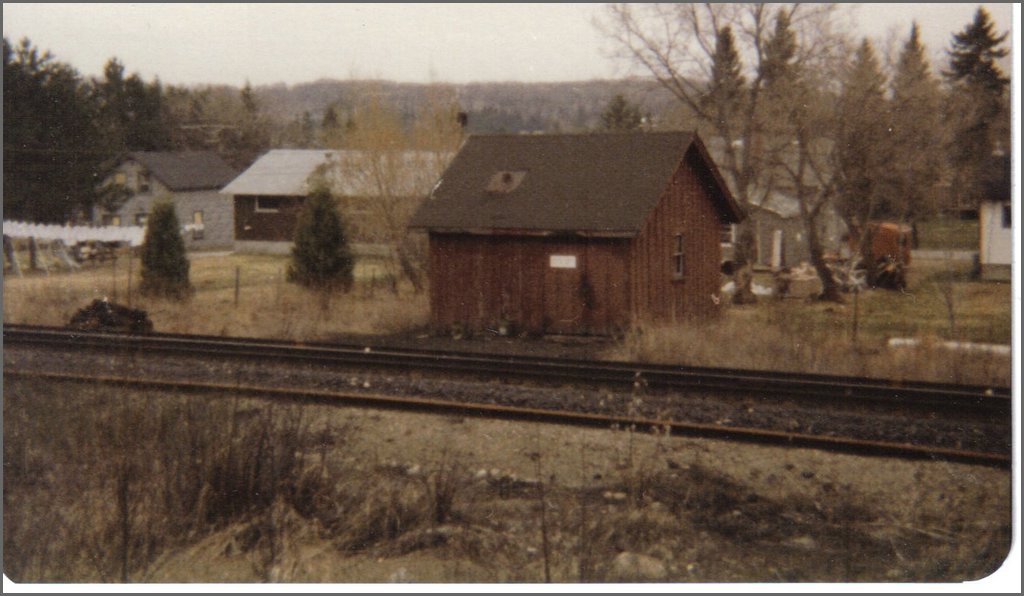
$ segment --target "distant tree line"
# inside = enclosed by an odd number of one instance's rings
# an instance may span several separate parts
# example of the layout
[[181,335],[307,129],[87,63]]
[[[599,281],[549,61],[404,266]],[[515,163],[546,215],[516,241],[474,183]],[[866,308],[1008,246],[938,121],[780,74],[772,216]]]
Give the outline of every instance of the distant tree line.
[[4,217],[43,222],[62,222],[86,216],[94,204],[113,206],[122,197],[114,187],[100,187],[121,152],[138,150],[215,149],[236,166],[245,166],[271,145],[270,122],[262,113],[252,88],[248,84],[240,91],[225,87],[187,88],[163,85],[159,80],[145,81],[137,74],[127,74],[124,65],[116,58],[109,59],[100,78],[84,78],[72,67],[23,39],[16,45],[3,38],[4,99]]
[[4,38],[4,217],[58,223],[86,214],[95,203],[111,206],[123,198],[116,189],[99,187],[120,151],[210,149],[242,169],[270,147],[315,148],[366,144],[366,128],[380,130],[381,121],[367,106],[380,105],[397,126],[404,148],[422,145],[424,115],[439,92],[448,98],[444,114],[463,113],[464,133],[574,132],[600,130],[696,129],[707,139],[720,139],[719,164],[740,201],[750,204],[773,188],[787,188],[799,197],[810,226],[826,205],[837,207],[851,223],[869,217],[917,218],[935,210],[934,198],[949,189],[962,204],[977,200],[992,150],[1009,150],[1009,82],[996,63],[1007,51],[984,9],[950,41],[949,64],[937,74],[928,62],[915,24],[896,53],[881,53],[867,40],[856,42],[836,32],[836,7],[831,5],[725,4],[610,5],[603,27],[625,55],[652,75],[646,79],[552,83],[480,83],[457,85],[425,85],[372,81],[320,81],[298,85],[181,87],[143,79],[112,57],[99,77],[86,77],[25,39],[15,44]]

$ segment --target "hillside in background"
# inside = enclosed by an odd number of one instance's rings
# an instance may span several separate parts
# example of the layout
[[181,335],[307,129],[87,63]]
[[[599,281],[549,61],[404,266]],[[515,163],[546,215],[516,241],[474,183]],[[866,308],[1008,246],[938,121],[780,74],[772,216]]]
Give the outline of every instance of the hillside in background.
[[333,106],[340,117],[367,97],[377,95],[384,104],[395,107],[408,121],[428,101],[430,94],[440,91],[454,92],[461,110],[467,112],[469,133],[500,133],[578,131],[593,130],[600,127],[600,116],[615,95],[620,94],[653,119],[652,126],[659,128],[694,128],[695,122],[681,111],[678,101],[653,81],[632,79],[550,83],[505,83],[425,84],[359,80],[355,81],[326,79],[292,86],[282,84],[252,88],[266,114],[282,122],[295,122],[307,116],[314,122],[321,122],[327,108]]

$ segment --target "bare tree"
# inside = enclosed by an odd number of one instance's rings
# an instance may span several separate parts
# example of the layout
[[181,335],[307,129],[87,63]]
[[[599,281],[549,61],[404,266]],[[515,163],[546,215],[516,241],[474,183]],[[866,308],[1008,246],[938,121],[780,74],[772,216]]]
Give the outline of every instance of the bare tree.
[[811,260],[823,284],[824,298],[839,300],[838,289],[825,259],[819,231],[819,218],[834,197],[835,187],[827,142],[832,124],[829,91],[833,90],[838,56],[844,55],[846,39],[835,27],[836,6],[828,4],[688,4],[612,5],[598,26],[616,45],[619,55],[646,70],[701,120],[706,130],[719,139],[720,165],[742,205],[758,205],[773,191],[785,187],[797,198],[807,234]]
[[766,61],[770,66],[763,107],[767,142],[772,143],[763,173],[773,187],[788,191],[796,198],[807,239],[810,260],[822,284],[822,299],[840,301],[839,287],[826,260],[821,239],[820,217],[832,204],[836,190],[836,183],[833,153],[836,146],[832,139],[834,122],[834,104],[828,70],[805,67],[793,60],[793,45],[785,14],[779,16]]
[[423,290],[424,252],[420,239],[410,236],[406,226],[419,204],[429,193],[461,142],[462,134],[454,93],[437,88],[409,128],[405,125],[399,112],[385,103],[379,95],[371,95],[353,110],[353,125],[346,135],[339,160],[339,183],[344,187],[340,193],[355,198],[361,202],[358,208],[364,215],[357,225],[363,239],[386,249],[385,268],[390,279],[407,278],[417,292]]
[[[842,40],[833,34],[835,6],[827,4],[805,5],[781,5],[757,3],[704,4],[684,3],[680,4],[611,4],[597,26],[616,45],[616,56],[630,61],[649,73],[703,122],[706,131],[723,141],[721,167],[730,179],[734,193],[743,204],[757,203],[753,193],[769,191],[762,181],[766,158],[765,136],[764,89],[773,73],[767,59],[777,17],[784,14],[792,26],[795,38],[794,61],[809,66],[817,62]],[[740,75],[744,79],[739,90],[722,87],[728,72],[716,70],[716,53],[719,67],[724,64],[720,38],[730,37],[728,52],[736,55],[737,68],[731,78],[735,83]]]

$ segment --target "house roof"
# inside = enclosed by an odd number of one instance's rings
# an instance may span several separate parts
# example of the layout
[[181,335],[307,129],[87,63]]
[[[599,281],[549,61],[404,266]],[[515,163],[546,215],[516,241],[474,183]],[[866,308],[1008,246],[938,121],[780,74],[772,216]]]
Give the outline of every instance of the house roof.
[[776,189],[767,194],[761,189],[756,189],[753,193],[752,205],[757,208],[762,210],[771,212],[785,219],[796,218],[800,216],[800,209],[799,200],[790,194],[786,192]]
[[429,189],[435,169],[431,168],[431,160],[439,157],[435,153],[412,151],[383,151],[377,152],[350,150],[313,149],[275,149],[267,152],[220,191],[222,195],[307,196],[310,190],[309,177],[319,168],[333,163],[341,167],[326,170],[328,179],[336,191],[345,196],[379,196],[385,192],[393,196],[421,196]]
[[743,216],[699,138],[693,133],[659,132],[655,133],[606,133],[539,135],[491,135],[470,137],[411,221],[411,227],[439,230],[493,230],[497,229],[572,232],[638,232],[668,186],[673,175],[689,152],[694,151],[709,175],[716,204],[726,221],[739,221]]
[[138,162],[155,178],[172,191],[185,191],[219,189],[236,176],[238,172],[225,162],[217,153],[210,151],[170,151],[166,152],[136,151],[127,153],[126,158]]
[[307,180],[317,167],[325,163],[334,156],[335,152],[327,150],[274,149],[266,153],[259,158],[248,168],[221,190],[221,194],[249,195],[306,196],[309,191]]

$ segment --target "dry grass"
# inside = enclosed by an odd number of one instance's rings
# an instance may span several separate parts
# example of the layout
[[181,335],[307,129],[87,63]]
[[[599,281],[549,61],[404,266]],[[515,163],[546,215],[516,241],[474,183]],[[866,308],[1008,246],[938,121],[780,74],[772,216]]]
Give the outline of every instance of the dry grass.
[[[223,396],[187,397],[67,384],[7,379],[4,404],[4,572],[17,581],[276,582],[540,582],[635,581],[956,581],[982,577],[1000,564],[1010,542],[1009,475],[1007,471],[935,462],[906,462],[676,438],[628,431],[590,430],[313,406],[276,408],[256,400]],[[652,561],[654,575],[636,578],[618,564],[622,552]],[[514,491],[496,481],[499,476],[518,486]]]
[[[721,320],[699,325],[638,326],[607,354],[608,358],[697,365],[856,375],[949,382],[1010,384],[1010,363],[1007,357],[948,351],[940,343],[949,339],[977,342],[1011,343],[1010,284],[974,281],[970,276],[970,265],[920,261],[912,266],[907,292],[876,290],[862,293],[855,304],[849,295],[844,305],[785,300],[763,299],[756,305],[727,307]],[[134,261],[130,285],[128,260],[123,254],[115,270],[112,263],[75,273],[32,274],[20,279],[4,276],[4,322],[64,325],[78,309],[103,296],[147,310],[157,331],[302,340],[326,339],[337,333],[388,334],[426,328],[429,317],[428,295],[414,292],[407,284],[397,284],[393,293],[381,267],[370,259],[357,263],[356,286],[352,293],[335,295],[327,311],[321,310],[319,296],[283,280],[287,257],[232,254],[223,256],[192,256],[192,281],[197,291],[191,300],[180,303],[128,294],[138,283],[138,260]],[[921,348],[893,350],[885,346],[889,337],[914,337],[924,340]],[[237,307],[235,303],[236,271],[240,280]],[[857,339],[852,338],[856,313]]]
[[[855,305],[851,295],[841,304],[763,298],[755,305],[727,306],[720,320],[676,325],[639,325],[626,334],[622,341],[606,354],[611,359],[677,364],[923,380],[944,382],[1010,385],[1011,363],[1009,356],[948,350],[941,345],[948,340],[1010,344],[1011,328],[1010,284],[974,281],[967,265],[924,262],[914,264],[906,293],[878,289],[861,293]],[[923,340],[917,348],[888,348],[887,339],[894,337],[909,337]],[[857,322],[856,340],[853,333],[855,317]]]
[[[111,262],[78,272],[36,273],[20,278],[4,277],[4,322],[63,326],[74,313],[95,299],[106,297],[147,311],[158,332],[316,340],[338,333],[385,334],[425,326],[429,310],[426,293],[414,293],[406,284],[398,283],[393,291],[380,266],[371,260],[358,262],[356,270],[356,285],[351,293],[333,295],[328,311],[322,310],[319,295],[285,281],[286,256],[232,254],[220,256],[205,256],[192,254],[190,278],[197,292],[190,300],[179,302],[143,297],[136,293],[139,277],[139,259],[132,259],[130,280],[128,257],[121,254],[116,266]],[[235,300],[236,272],[239,280],[237,306]]]
[[889,348],[881,344],[854,343],[832,328],[792,324],[797,315],[785,308],[773,309],[775,317],[767,320],[761,317],[728,315],[718,322],[703,324],[637,327],[605,355],[612,360],[632,360],[655,363],[860,376],[892,379],[1009,386],[1011,381],[1011,362],[1009,356],[949,350],[932,338],[913,348]]

